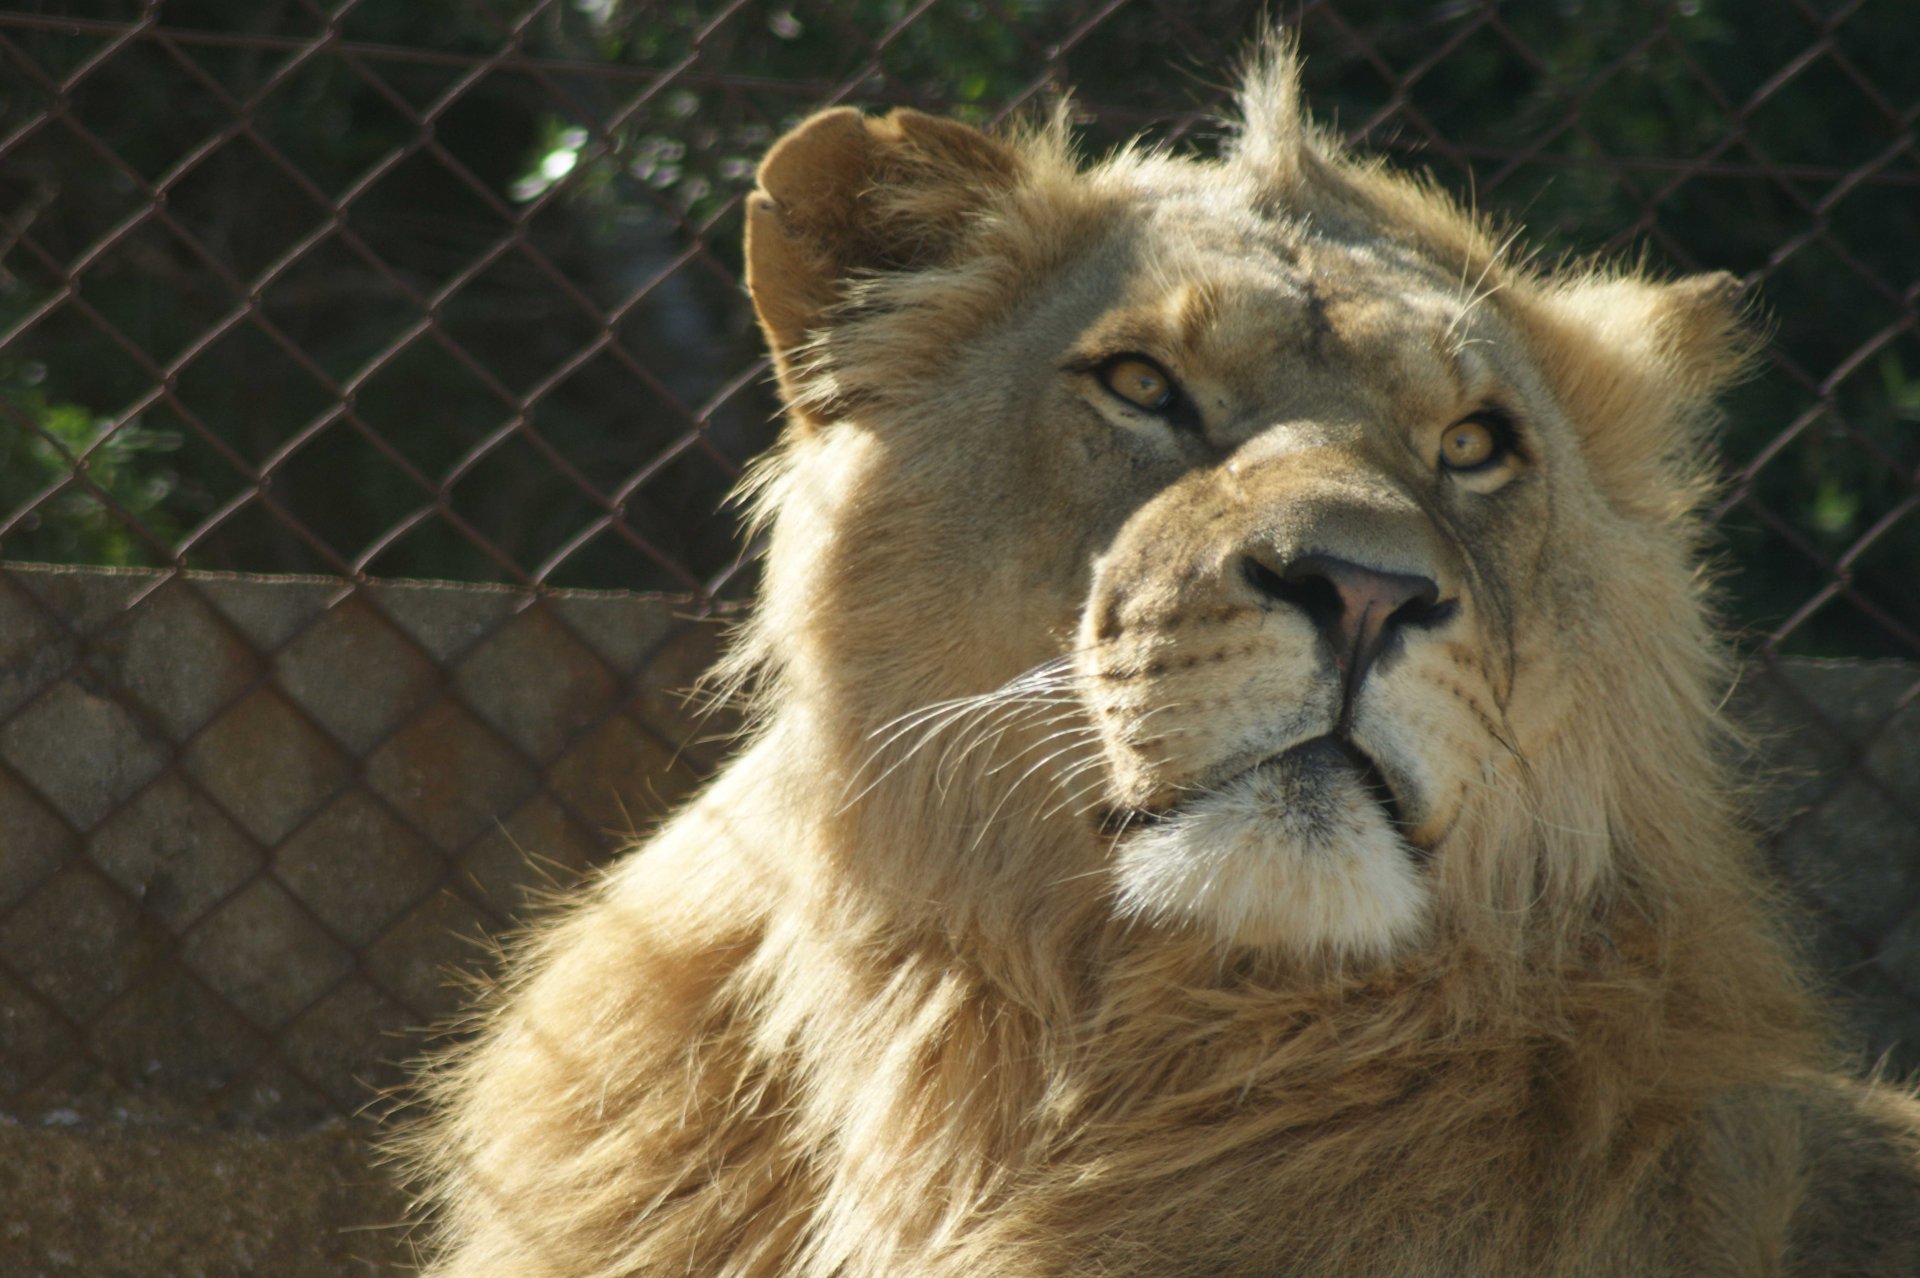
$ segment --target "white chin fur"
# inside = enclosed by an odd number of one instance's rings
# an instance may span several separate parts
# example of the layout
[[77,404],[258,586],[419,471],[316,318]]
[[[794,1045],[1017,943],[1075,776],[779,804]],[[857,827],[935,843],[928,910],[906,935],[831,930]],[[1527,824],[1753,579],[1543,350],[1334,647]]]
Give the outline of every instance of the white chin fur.
[[1206,927],[1230,944],[1293,949],[1303,956],[1361,960],[1385,958],[1420,932],[1428,898],[1414,854],[1397,834],[1383,810],[1349,769],[1297,768],[1284,759],[1234,779],[1219,790],[1196,797],[1160,823],[1128,835],[1117,847],[1115,865],[1123,911],[1150,917],[1186,919]]

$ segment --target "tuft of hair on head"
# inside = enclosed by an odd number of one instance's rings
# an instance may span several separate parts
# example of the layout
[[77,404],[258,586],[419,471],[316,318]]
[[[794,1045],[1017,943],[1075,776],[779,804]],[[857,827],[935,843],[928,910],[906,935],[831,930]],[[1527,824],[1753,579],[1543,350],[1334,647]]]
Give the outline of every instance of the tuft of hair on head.
[[1296,190],[1302,183],[1307,158],[1317,141],[1302,100],[1299,53],[1296,38],[1283,28],[1265,24],[1241,70],[1236,102],[1240,119],[1235,124],[1237,136],[1227,152],[1231,161],[1250,171],[1258,173],[1280,190]]
[[1397,243],[1445,272],[1476,283],[1476,290],[1499,290],[1510,270],[1507,249],[1512,241],[1471,210],[1463,207],[1428,175],[1405,172],[1367,156],[1353,154],[1334,133],[1314,123],[1304,103],[1297,43],[1290,33],[1271,26],[1262,33],[1241,73],[1236,136],[1225,151],[1225,160],[1252,188],[1256,205],[1275,217],[1313,224],[1322,235]]

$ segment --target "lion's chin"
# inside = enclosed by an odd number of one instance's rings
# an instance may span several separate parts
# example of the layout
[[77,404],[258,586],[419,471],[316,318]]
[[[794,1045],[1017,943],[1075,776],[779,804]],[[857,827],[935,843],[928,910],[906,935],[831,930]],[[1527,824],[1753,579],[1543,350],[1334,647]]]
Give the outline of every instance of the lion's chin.
[[1135,915],[1196,923],[1233,945],[1291,949],[1309,957],[1363,960],[1383,959],[1416,938],[1424,922],[1428,898],[1420,853],[1399,836],[1376,774],[1355,765],[1351,755],[1323,738],[1269,760],[1124,836],[1117,846],[1115,866],[1122,910]]

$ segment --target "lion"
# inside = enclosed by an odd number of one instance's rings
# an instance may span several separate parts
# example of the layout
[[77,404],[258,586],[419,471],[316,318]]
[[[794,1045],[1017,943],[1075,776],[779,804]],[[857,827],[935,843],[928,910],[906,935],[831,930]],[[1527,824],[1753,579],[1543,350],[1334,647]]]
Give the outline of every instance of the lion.
[[1428,183],[1350,154],[1304,116],[1292,49],[1272,38],[1249,61],[1229,138],[1215,159],[1135,145],[1094,163],[1076,157],[1063,116],[997,134],[907,110],[816,114],[772,146],[748,206],[746,273],[790,423],[748,484],[754,522],[769,538],[759,602],[722,671],[753,709],[741,752],[698,798],[525,941],[477,1036],[432,1071],[434,1118],[414,1146],[438,1223],[435,1278],[1273,1275],[1911,1275],[1920,1272],[1920,1111],[1900,1090],[1847,1079],[1759,872],[1721,704],[1731,671],[1701,569],[1713,399],[1754,354],[1740,288],[1726,274],[1660,280],[1638,266],[1542,266]]

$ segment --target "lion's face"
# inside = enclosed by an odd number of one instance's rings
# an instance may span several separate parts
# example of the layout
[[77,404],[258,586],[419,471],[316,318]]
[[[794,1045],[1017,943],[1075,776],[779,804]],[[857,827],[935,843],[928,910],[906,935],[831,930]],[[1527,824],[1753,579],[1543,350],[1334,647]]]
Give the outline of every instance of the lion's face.
[[1429,909],[1428,863],[1511,738],[1512,654],[1553,622],[1553,597],[1530,580],[1552,541],[1548,436],[1565,430],[1499,318],[1437,274],[1360,249],[1286,243],[1189,253],[1176,283],[1155,277],[1125,306],[1099,317],[1065,365],[1076,369],[1081,410],[1150,453],[1172,454],[1177,469],[1139,499],[1092,563],[1077,631],[1076,661],[1107,764],[1106,822],[1117,834],[1114,869],[1127,908],[1196,919],[1233,941],[1377,955],[1417,933]]
[[[1614,748],[1606,708],[1581,701],[1647,661],[1636,617],[1698,647],[1676,429],[1711,377],[1676,357],[1728,327],[1725,289],[1583,278],[1561,289],[1502,264],[1458,213],[1392,179],[1326,168],[1285,201],[1248,156],[1222,166],[1155,160],[1073,176],[958,127],[907,115],[874,124],[830,114],[768,160],[749,253],[757,300],[803,422],[781,486],[766,623],[800,632],[783,659],[837,673],[831,695],[850,721],[874,729],[919,706],[1011,686],[1043,688],[1035,768],[1050,771],[1076,825],[1042,853],[1154,926],[1198,927],[1221,942],[1350,960],[1389,956],[1419,942],[1441,916],[1503,877],[1523,895],[1551,879],[1596,880],[1556,823],[1607,823],[1607,786],[1633,781],[1601,766],[1552,806],[1540,773],[1569,752]],[[918,218],[908,249],[875,250],[891,220]],[[821,171],[856,193],[825,215]],[[1394,199],[1435,224],[1396,227]],[[1636,418],[1599,443],[1593,433],[1621,412]],[[902,208],[865,207],[900,183]]]

